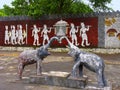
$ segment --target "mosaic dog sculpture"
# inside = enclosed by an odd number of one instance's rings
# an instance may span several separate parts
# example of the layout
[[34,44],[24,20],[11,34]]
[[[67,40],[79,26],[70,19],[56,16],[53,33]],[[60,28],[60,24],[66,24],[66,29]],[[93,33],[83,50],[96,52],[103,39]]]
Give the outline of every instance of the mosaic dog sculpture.
[[95,72],[97,75],[98,83],[99,87],[103,87],[107,86],[107,82],[106,82],[104,74],[104,70],[105,66],[103,61],[98,55],[82,51],[77,47],[70,42],[67,37],[62,37],[61,40],[64,38],[67,40],[69,47],[67,47],[71,50],[67,53],[74,58],[75,63],[72,69],[71,76],[75,78],[80,77],[84,76],[83,75],[83,66],[90,70],[91,71]]
[[56,40],[60,40],[56,37],[52,37],[48,43],[48,44],[45,45],[40,47],[41,48],[39,48],[35,50],[28,50],[21,52],[18,58],[19,62],[18,67],[18,74],[20,79],[22,79],[22,74],[25,67],[25,66],[36,63],[37,69],[37,75],[41,75],[42,71],[42,63],[43,59],[49,55],[50,55],[50,52],[48,52],[48,48],[50,45],[52,41],[56,39]]

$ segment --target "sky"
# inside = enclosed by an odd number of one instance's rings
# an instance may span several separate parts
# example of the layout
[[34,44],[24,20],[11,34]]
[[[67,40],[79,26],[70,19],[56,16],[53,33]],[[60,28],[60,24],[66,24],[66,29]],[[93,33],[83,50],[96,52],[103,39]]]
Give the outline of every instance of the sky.
[[[109,6],[113,8],[113,10],[117,11],[118,9],[120,12],[120,0],[112,0],[111,4]],[[15,0],[0,0],[0,8],[2,8],[4,4],[9,5],[11,5],[11,2]]]

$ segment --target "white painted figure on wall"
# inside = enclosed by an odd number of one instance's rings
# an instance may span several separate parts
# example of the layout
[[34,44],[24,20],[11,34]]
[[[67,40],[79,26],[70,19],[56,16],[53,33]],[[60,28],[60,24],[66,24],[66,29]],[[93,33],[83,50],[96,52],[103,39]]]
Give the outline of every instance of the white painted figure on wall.
[[23,34],[22,25],[18,25],[18,29],[19,27],[18,32],[18,44],[21,44],[19,45],[26,43],[23,41],[24,37],[23,39]]
[[36,25],[33,25],[32,36],[34,36],[34,40],[33,45],[40,45],[39,42],[39,37],[38,33],[40,32],[40,28],[38,29]]
[[16,44],[18,44],[18,27],[15,32],[17,33],[15,33],[16,39]]
[[45,41],[49,42],[47,41],[49,41],[48,33],[52,32],[51,31],[51,27],[49,31],[47,28],[47,25],[45,23],[43,26],[43,29],[41,33],[41,38],[43,35],[43,45],[45,45]]
[[11,44],[13,45],[17,44],[16,39],[16,33],[15,26],[13,25],[11,25]]
[[69,33],[71,38],[72,38],[72,44],[76,43],[75,44],[77,47],[79,45],[77,41],[77,37],[76,34],[78,31],[78,26],[76,31],[75,27],[73,23],[71,23],[71,28]]
[[9,39],[10,41],[9,37],[10,39],[10,34],[8,30],[8,26],[5,26],[5,39],[4,43],[6,44],[10,44],[10,42]]
[[82,37],[82,41],[81,46],[85,47],[85,43],[87,47],[88,46],[91,44],[88,42],[88,37],[86,33],[88,30],[89,32],[89,28],[90,26],[85,27],[85,24],[83,22],[81,23],[80,36]]

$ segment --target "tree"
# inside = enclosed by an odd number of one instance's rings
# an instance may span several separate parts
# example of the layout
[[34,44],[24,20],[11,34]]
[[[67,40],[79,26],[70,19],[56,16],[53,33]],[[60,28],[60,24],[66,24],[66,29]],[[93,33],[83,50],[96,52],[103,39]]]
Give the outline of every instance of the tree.
[[15,13],[14,8],[10,7],[6,5],[2,6],[5,8],[3,9],[4,13],[8,16],[12,16],[16,14]]
[[0,9],[0,16],[6,16],[6,14],[5,14],[3,9]]
[[75,14],[80,13],[88,13],[93,12],[93,8],[92,10],[89,5],[87,5],[82,2],[76,2],[72,3],[72,4],[70,8],[71,9],[70,12],[71,13]]
[[[49,15],[52,14],[70,14],[85,13],[93,12],[94,10],[97,11],[103,11],[111,9],[109,8],[105,5],[111,2],[111,0],[87,0],[91,3],[89,4],[91,5],[85,4],[84,0],[14,0],[12,3],[12,7],[10,7],[6,5],[4,5],[4,12],[8,15],[26,15],[36,17],[38,17],[45,14]],[[92,9],[91,7],[92,5]]]
[[112,2],[110,1],[112,0],[89,0],[91,4],[91,5],[95,11],[104,11],[113,10],[111,8],[106,5]]

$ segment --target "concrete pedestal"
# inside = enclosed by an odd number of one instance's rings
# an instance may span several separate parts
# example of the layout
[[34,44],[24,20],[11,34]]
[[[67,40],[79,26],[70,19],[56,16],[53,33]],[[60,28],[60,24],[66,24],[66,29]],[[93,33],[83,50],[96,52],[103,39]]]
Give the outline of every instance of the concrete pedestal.
[[50,72],[41,74],[43,75],[41,76],[30,76],[29,81],[29,83],[36,84],[46,85],[59,86],[73,88],[85,88],[85,87],[87,84],[87,77],[81,78],[73,78],[69,77],[69,73],[65,72],[60,72],[54,71],[56,72],[52,71]]

